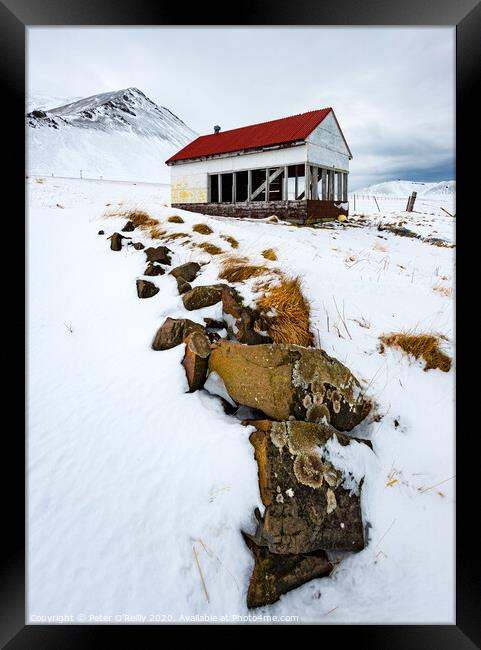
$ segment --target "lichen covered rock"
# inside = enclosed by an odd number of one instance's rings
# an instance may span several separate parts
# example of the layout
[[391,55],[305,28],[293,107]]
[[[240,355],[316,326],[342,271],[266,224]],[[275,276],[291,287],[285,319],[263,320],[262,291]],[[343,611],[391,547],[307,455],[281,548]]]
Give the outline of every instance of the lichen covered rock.
[[138,279],[136,283],[138,297],[143,299],[153,297],[159,292],[159,288],[155,286],[152,282],[146,280]]
[[194,331],[185,338],[185,354],[182,363],[185,370],[190,392],[193,392],[203,387],[207,376],[208,359],[211,350],[210,345],[210,341],[207,335],[200,331]]
[[266,545],[260,545],[253,536],[243,533],[244,540],[253,554],[255,563],[249,584],[247,596],[247,608],[254,608],[264,606],[276,602],[283,594],[304,584],[310,580],[323,577],[329,575],[333,568],[325,552],[321,550],[308,554],[287,554],[281,555],[272,553]]
[[244,345],[229,341],[221,341],[209,357],[209,371],[216,371],[222,379],[231,398],[239,404],[258,409],[273,419],[282,421],[291,418],[315,423],[328,422],[339,430],[349,431],[367,415],[370,409],[370,403],[363,399],[360,384],[347,367],[321,350],[281,344]]
[[265,510],[256,535],[260,543],[265,544],[271,553],[284,554],[310,553],[319,549],[332,550],[356,551],[364,548],[364,538],[359,495],[343,486],[343,476],[319,451],[334,435],[342,446],[348,445],[353,439],[338,432],[328,424],[315,424],[295,421],[275,422],[266,420],[249,422],[257,428],[250,436],[258,466],[259,485],[261,497]]
[[170,274],[177,278],[182,278],[188,282],[192,282],[196,277],[201,268],[199,264],[195,262],[189,262],[182,265],[176,267],[170,271]]
[[157,331],[152,344],[152,348],[155,350],[167,350],[183,343],[186,337],[193,331],[204,331],[203,326],[188,319],[173,319],[168,317]]
[[171,265],[170,249],[164,246],[159,246],[155,247],[150,247],[145,249],[146,258],[148,262],[156,262],[167,265]]
[[179,276],[177,277],[176,278],[177,286],[179,294],[182,295],[186,293],[192,289],[190,283],[186,281],[183,277]]
[[183,302],[186,309],[190,310],[195,310],[210,306],[220,302],[222,295],[222,289],[223,285],[201,285],[194,288],[184,294],[183,295]]
[[155,276],[162,275],[166,272],[165,271],[161,266],[153,262],[149,262],[144,272],[145,277],[146,276]]

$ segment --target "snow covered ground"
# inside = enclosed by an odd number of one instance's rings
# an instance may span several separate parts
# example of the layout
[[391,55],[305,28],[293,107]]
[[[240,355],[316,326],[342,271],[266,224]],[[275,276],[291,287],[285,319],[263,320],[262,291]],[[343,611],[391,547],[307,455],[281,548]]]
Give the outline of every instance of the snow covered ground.
[[[314,580],[282,597],[279,603],[250,612],[252,616],[298,617],[298,622],[335,623],[454,623],[454,372],[423,371],[423,364],[389,349],[379,353],[378,335],[403,328],[439,332],[448,337],[447,350],[453,356],[453,283],[455,250],[377,230],[379,218],[453,242],[455,220],[442,213],[379,213],[375,208],[347,222],[316,228],[298,228],[284,224],[206,217],[169,208],[166,186],[32,178],[27,181],[28,201],[28,622],[45,622],[47,616],[71,616],[74,622],[177,622],[193,617],[247,616],[246,593],[253,562],[239,530],[254,530],[253,508],[261,507],[253,449],[248,440],[250,430],[224,413],[217,399],[203,391],[189,394],[181,362],[183,346],[157,353],[150,348],[153,335],[166,316],[191,318],[220,317],[220,305],[187,313],[178,295],[175,280],[167,275],[150,278],[161,290],[153,299],[138,300],[134,283],[145,267],[145,255],[128,247],[113,253],[106,238],[126,220],[104,219],[103,212],[117,205],[147,209],[168,231],[192,233],[192,242],[208,239],[190,230],[193,223],[206,222],[215,230],[209,241],[232,253],[221,234],[234,236],[241,244],[234,253],[265,262],[259,252],[272,246],[280,261],[269,263],[302,278],[304,290],[312,305],[312,328],[326,352],[344,362],[362,382],[381,419],[370,418],[352,432],[371,438],[375,451],[368,465],[362,496],[363,518],[369,525],[369,541],[363,552],[344,556],[330,577]],[[221,259],[175,242],[168,244],[174,252],[173,265],[192,260],[210,261],[193,285],[216,281]],[[184,224],[168,224],[165,218],[175,213],[186,219]],[[203,589],[192,547],[200,562],[209,600]],[[148,241],[135,231],[134,240]]]

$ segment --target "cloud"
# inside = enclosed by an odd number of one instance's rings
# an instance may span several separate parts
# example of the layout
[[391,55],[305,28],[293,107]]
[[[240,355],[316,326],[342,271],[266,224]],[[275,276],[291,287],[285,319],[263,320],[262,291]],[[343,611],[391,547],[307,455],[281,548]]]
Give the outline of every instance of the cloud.
[[210,132],[216,122],[226,129],[328,106],[333,107],[353,153],[350,180],[351,188],[393,178],[445,180],[454,169],[455,28],[254,28],[98,28],[28,28],[28,88],[36,93],[69,96],[87,95],[133,86],[138,87],[156,102],[167,107],[198,132]]

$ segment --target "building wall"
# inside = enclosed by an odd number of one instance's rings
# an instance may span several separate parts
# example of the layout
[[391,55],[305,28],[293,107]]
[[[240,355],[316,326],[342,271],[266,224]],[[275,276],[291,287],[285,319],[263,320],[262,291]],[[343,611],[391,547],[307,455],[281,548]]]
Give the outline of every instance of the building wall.
[[286,165],[302,164],[306,161],[307,151],[306,144],[268,151],[248,153],[221,158],[217,158],[196,162],[180,163],[171,166],[171,203],[206,203],[208,199],[208,183],[207,178],[208,174],[229,172],[260,168],[275,167]]
[[349,171],[349,152],[337,124],[332,111],[307,138],[307,161],[312,164],[344,171]]

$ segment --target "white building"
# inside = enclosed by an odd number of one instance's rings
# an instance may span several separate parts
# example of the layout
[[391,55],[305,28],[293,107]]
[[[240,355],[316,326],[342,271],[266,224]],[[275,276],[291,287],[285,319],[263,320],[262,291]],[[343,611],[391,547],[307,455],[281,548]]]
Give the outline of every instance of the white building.
[[281,218],[300,223],[311,223],[325,219],[337,218],[341,214],[348,214],[348,176],[351,153],[332,108],[326,108],[298,115],[221,132],[220,127],[214,127],[214,133],[199,137],[166,161],[171,168],[171,188],[172,206],[206,214],[240,217],[246,216],[262,218],[274,214]]

